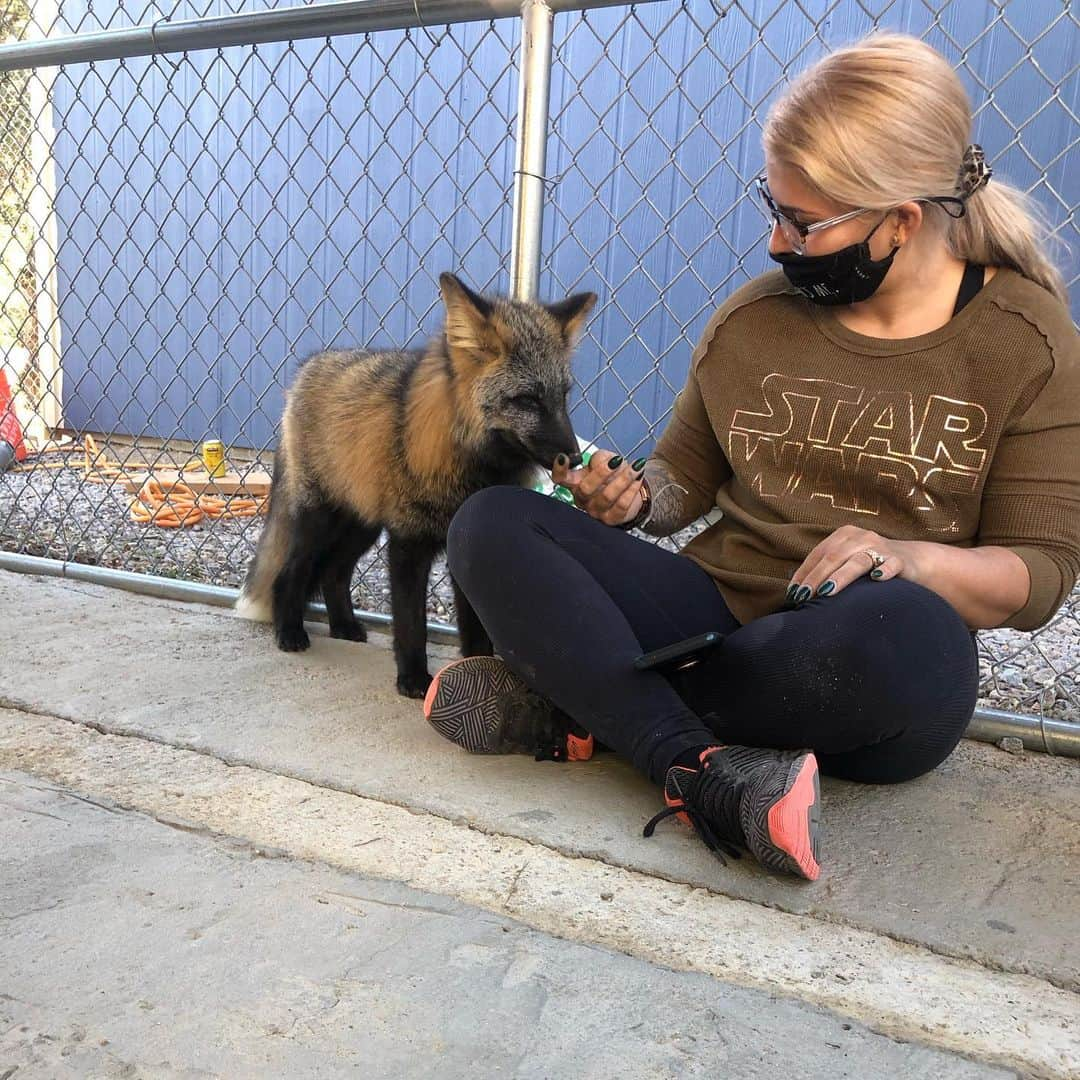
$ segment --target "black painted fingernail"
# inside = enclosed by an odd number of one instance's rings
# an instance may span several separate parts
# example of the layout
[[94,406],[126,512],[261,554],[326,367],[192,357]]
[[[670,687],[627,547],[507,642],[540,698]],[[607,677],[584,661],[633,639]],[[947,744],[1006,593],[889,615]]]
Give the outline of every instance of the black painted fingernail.
[[622,463],[624,459],[620,456],[615,456],[609,460],[608,465],[609,469],[614,470],[618,468]]
[[791,603],[799,589],[798,583],[792,583],[788,588],[786,592],[786,601]]
[[870,575],[871,579],[876,580],[880,580],[883,576],[883,572],[880,568],[876,568],[871,571]]
[[818,589],[816,594],[820,597],[829,596],[835,589],[835,582],[831,580],[826,580]]
[[561,467],[565,467],[568,463],[568,459],[566,455],[560,452],[555,459],[555,465]]
[[648,457],[641,457],[632,463],[632,469],[635,471],[641,471],[647,463]]
[[810,587],[804,585],[799,588],[794,597],[794,603],[800,604],[806,601],[811,595],[811,591]]

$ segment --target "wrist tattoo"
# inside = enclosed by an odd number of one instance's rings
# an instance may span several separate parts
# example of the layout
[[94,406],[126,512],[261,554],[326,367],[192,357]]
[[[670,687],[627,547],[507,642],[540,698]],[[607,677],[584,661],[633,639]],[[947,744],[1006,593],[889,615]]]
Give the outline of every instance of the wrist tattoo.
[[653,536],[668,536],[678,531],[694,519],[686,507],[688,493],[661,463],[651,460],[645,467],[644,477],[651,493],[650,511],[647,518],[638,528]]

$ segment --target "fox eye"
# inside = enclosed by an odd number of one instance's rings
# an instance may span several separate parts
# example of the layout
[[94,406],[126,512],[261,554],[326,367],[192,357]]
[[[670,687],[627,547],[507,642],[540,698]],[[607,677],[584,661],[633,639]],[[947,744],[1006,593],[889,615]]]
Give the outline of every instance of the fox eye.
[[542,402],[536,396],[528,394],[522,394],[511,397],[511,402],[516,406],[526,410],[539,411],[542,407]]

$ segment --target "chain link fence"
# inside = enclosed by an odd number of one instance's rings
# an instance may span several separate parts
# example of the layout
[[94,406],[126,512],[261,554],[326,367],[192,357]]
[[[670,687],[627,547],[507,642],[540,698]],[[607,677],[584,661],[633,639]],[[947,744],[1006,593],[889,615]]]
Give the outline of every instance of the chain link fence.
[[[207,512],[169,529],[132,517],[131,500],[148,475],[197,477],[191,460],[207,438],[224,441],[231,482],[257,498],[266,483],[285,389],[302,357],[326,345],[415,346],[439,325],[437,274],[452,268],[481,289],[507,291],[521,22],[511,18],[79,63],[0,75],[0,159],[3,167],[0,355],[30,454],[0,477],[0,549],[228,587],[239,585],[261,526],[260,516]],[[555,18],[540,292],[547,299],[587,287],[602,297],[576,361],[575,424],[581,436],[634,457],[652,447],[682,383],[691,347],[719,301],[765,267],[763,222],[745,192],[761,166],[760,123],[787,78],[831,47],[883,26],[921,35],[955,62],[977,108],[976,133],[998,173],[1034,193],[1062,241],[1074,246],[1080,232],[1080,23],[1067,0],[878,0],[780,0],[734,3],[662,0],[633,7],[562,13]],[[1076,594],[1051,625],[1030,636],[995,630],[981,635],[984,704],[1080,722],[1080,600]],[[54,15],[43,5],[18,9],[9,2],[8,38],[54,36],[286,6],[199,1],[171,6],[74,1]],[[359,566],[353,595],[363,611],[388,612],[389,583],[381,551]],[[437,571],[428,608],[434,621],[453,620],[449,582]],[[1066,269],[1074,298],[1080,297],[1075,261]]]

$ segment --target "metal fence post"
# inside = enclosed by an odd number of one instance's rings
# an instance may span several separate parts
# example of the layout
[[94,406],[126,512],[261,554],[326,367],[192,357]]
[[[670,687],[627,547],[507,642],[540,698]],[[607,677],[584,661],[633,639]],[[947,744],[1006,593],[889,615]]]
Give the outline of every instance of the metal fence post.
[[530,300],[537,298],[541,258],[540,243],[542,231],[552,48],[553,11],[545,0],[524,0],[522,7],[522,27],[513,205],[510,292],[515,299]]
[[[62,425],[62,351],[57,258],[59,242],[55,205],[57,187],[53,149],[55,138],[51,92],[56,68],[39,68],[31,73],[27,85],[30,113],[34,123],[29,148],[34,182],[28,200],[28,212],[40,231],[33,242],[32,259],[38,288],[33,313],[38,329],[35,363],[42,382],[40,402],[27,431],[36,435],[41,445]],[[38,10],[49,11],[54,5],[42,2]]]

